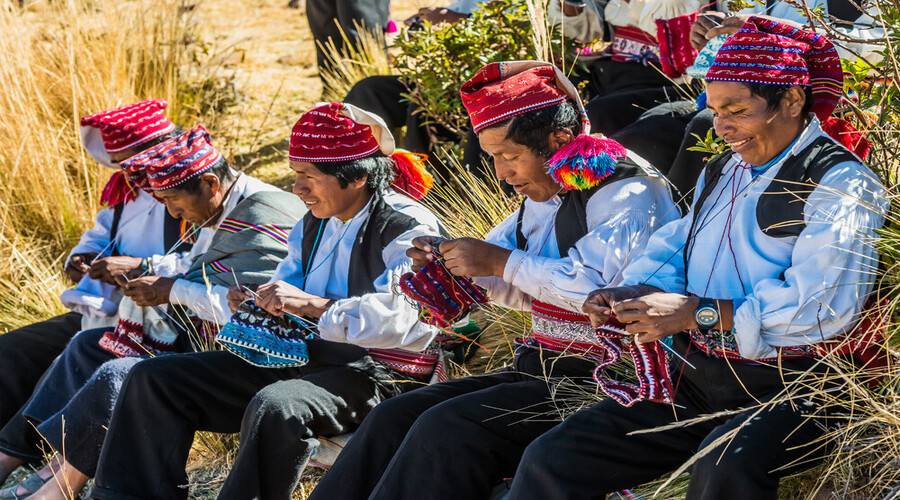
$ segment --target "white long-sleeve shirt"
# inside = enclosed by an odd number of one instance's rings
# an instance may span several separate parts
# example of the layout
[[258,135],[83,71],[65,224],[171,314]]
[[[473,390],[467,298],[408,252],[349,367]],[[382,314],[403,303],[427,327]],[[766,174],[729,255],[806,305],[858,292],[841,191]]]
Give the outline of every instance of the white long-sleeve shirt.
[[[186,253],[165,256],[164,237],[165,206],[157,201],[149,193],[139,190],[137,197],[124,205],[118,225],[115,245],[120,255],[151,259],[158,276],[170,276],[187,269],[190,263]],[[103,283],[85,276],[75,288],[66,291],[59,297],[65,306],[84,315],[83,327],[92,328],[116,323],[116,308],[123,295],[114,286]],[[96,215],[94,226],[83,234],[66,259],[66,266],[73,255],[94,252],[109,256],[112,250],[111,237],[114,212],[113,208],[105,208]]]
[[[228,321],[232,314],[228,306],[227,297],[228,288],[220,285],[208,285],[178,278],[173,285],[169,295],[169,303],[180,304],[197,314],[201,319],[222,325]],[[197,239],[189,252],[185,252],[185,258],[188,265],[179,274],[185,273],[196,258],[204,253],[210,248],[213,236],[221,223],[231,213],[241,200],[258,192],[267,191],[280,191],[280,189],[249,176],[241,174],[236,179],[227,196],[222,213],[213,225],[199,230]]]
[[[809,195],[804,213],[805,227],[798,237],[773,238],[762,232],[757,219],[757,202],[786,160],[800,152],[824,134],[814,116],[811,122],[784,158],[751,180],[750,172],[740,167],[740,155],[735,154],[726,165],[715,189],[704,203],[695,228],[689,258],[686,289],[683,251],[695,208],[682,219],[669,223],[652,236],[642,257],[624,270],[623,285],[648,284],[669,292],[735,301],[734,331],[740,354],[745,358],[756,359],[774,356],[776,346],[806,345],[834,337],[853,325],[874,282],[878,260],[874,230],[882,226],[888,205],[885,189],[875,175],[865,166],[855,161],[841,163],[830,169]],[[726,228],[729,210],[732,214],[729,244]],[[702,175],[694,192],[701,193],[704,180]],[[733,192],[738,193],[732,210],[728,208]]]
[[353,344],[367,348],[399,348],[415,351],[425,350],[438,333],[437,329],[418,321],[418,310],[401,294],[393,294],[392,285],[398,282],[400,276],[412,270],[412,260],[405,254],[415,237],[439,235],[439,225],[436,217],[417,202],[388,188],[382,195],[385,202],[395,210],[414,218],[419,224],[401,234],[381,251],[386,270],[374,281],[375,292],[348,298],[348,275],[351,253],[359,230],[369,215],[372,201],[349,221],[345,222],[333,217],[324,225],[315,257],[309,266],[309,278],[304,280],[307,270],[302,269],[303,220],[296,225],[289,236],[289,255],[278,267],[270,282],[284,281],[313,295],[337,300],[323,315],[318,322],[318,334],[325,340]]
[[[521,231],[528,241],[528,252],[516,249],[516,235],[517,213],[512,214],[487,235],[486,241],[514,250],[507,261],[503,278],[476,278],[476,283],[487,289],[492,302],[516,310],[529,310],[534,299],[577,312],[589,293],[599,288],[614,286],[620,282],[622,270],[639,256],[653,231],[670,221],[677,220],[680,216],[663,178],[642,176],[619,180],[602,187],[590,197],[586,209],[588,233],[562,256],[557,244],[555,223],[557,211],[563,200],[557,195],[544,202],[526,201]],[[629,157],[637,163],[645,164],[644,160],[629,152]]]

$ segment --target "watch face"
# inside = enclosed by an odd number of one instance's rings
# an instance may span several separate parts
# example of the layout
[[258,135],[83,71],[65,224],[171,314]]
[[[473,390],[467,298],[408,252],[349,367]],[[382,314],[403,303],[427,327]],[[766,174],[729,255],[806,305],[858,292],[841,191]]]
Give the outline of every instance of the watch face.
[[699,326],[709,327],[715,325],[718,321],[718,314],[714,309],[710,308],[704,308],[696,311],[696,320]]

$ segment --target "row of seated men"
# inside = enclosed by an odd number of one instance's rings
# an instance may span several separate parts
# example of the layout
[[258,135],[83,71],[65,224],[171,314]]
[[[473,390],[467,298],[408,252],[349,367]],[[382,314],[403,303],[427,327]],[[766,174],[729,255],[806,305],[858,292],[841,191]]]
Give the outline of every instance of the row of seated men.
[[[612,139],[591,135],[591,123],[575,87],[556,66],[531,60],[488,63],[459,89],[480,146],[491,158],[495,175],[525,199],[518,210],[481,239],[444,237],[439,220],[419,202],[430,184],[415,157],[398,150],[383,119],[351,103],[321,104],[302,115],[290,133],[289,167],[296,173],[293,196],[229,168],[201,125],[182,133],[164,116],[164,101],[148,101],[82,118],[85,149],[102,164],[120,169],[105,196],[112,202],[70,256],[66,269],[80,284],[63,299],[78,311],[0,336],[3,425],[0,434],[0,478],[26,463],[42,461],[42,442],[60,452],[30,478],[0,493],[0,498],[59,498],[95,479],[90,499],[181,499],[189,497],[185,468],[196,431],[240,433],[240,447],[219,498],[289,499],[324,438],[356,431],[310,499],[488,499],[500,490],[509,499],[597,498],[641,485],[681,466],[700,450],[706,453],[692,464],[687,498],[776,498],[780,478],[816,464],[829,450],[821,441],[837,416],[817,398],[816,381],[827,375],[826,342],[862,334],[855,326],[869,296],[878,259],[874,233],[885,222],[886,188],[858,157],[821,130],[840,97],[843,74],[837,51],[827,37],[765,18],[751,17],[720,49],[705,76],[708,108],[729,151],[711,159],[697,180],[692,205],[683,217],[671,196],[667,181],[652,164]],[[532,313],[531,330],[519,340],[509,367],[486,374],[439,382],[441,328],[459,317],[424,307],[459,285],[499,306]],[[602,369],[625,351],[634,358],[638,385],[612,378]],[[564,394],[600,392],[600,401],[563,416]],[[421,275],[435,293],[412,301],[396,288]],[[215,334],[226,350],[198,350],[196,343]],[[270,331],[300,331],[301,335],[264,335]]]

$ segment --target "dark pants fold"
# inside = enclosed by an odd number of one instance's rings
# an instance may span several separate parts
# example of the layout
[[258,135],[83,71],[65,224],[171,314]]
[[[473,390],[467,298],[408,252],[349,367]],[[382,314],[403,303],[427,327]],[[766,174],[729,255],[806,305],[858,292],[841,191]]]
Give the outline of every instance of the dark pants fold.
[[[678,468],[696,452],[711,446],[711,451],[692,465],[687,499],[775,499],[779,478],[813,464],[825,454],[827,449],[819,439],[824,435],[827,413],[808,400],[798,396],[794,401],[768,406],[759,405],[774,398],[784,389],[784,380],[790,381],[816,363],[810,359],[791,359],[782,361],[784,372],[773,366],[730,362],[695,352],[688,357],[697,370],[673,363],[674,379],[680,380],[676,395],[676,406],[642,401],[626,408],[609,398],[573,415],[560,425],[534,441],[526,450],[512,483],[508,499],[551,498],[565,500],[606,498],[607,494],[646,483]],[[708,414],[745,407],[745,411],[667,430],[628,435],[634,431],[651,429]],[[681,337],[675,346],[683,353],[688,343]],[[823,370],[813,369],[814,376],[821,376]]]
[[73,397],[103,363],[115,358],[113,354],[101,348],[97,342],[108,329],[94,329],[80,332],[73,338],[45,374],[24,406],[0,431],[0,451],[27,460],[40,460],[43,456],[42,446],[43,438],[33,427],[52,417],[65,407]]
[[[395,390],[389,380],[397,378],[369,357],[365,350],[355,346],[318,341],[309,343],[311,362],[303,367],[274,369],[257,367],[230,353],[222,351],[193,353],[145,360],[135,366],[125,381],[111,420],[98,467],[92,498],[107,499],[133,498],[158,499],[185,499],[188,495],[185,467],[195,432],[200,430],[230,434],[242,430],[248,447],[239,458],[231,475],[225,496],[237,495],[241,498],[276,498],[252,489],[270,487],[282,492],[292,488],[286,483],[294,483],[311,452],[307,435],[319,432],[341,432],[357,423],[376,401]],[[301,379],[305,382],[279,384],[258,394],[266,387],[280,381]],[[337,389],[332,384],[342,380],[355,386]],[[278,426],[285,434],[269,432],[268,424]]]
[[563,383],[577,383],[590,376],[593,364],[581,359],[548,356],[534,349],[520,348],[513,369],[484,375],[453,380],[415,390],[384,402],[374,409],[341,453],[336,463],[314,489],[309,500],[340,499],[470,499],[486,497],[497,482],[514,472],[522,452],[533,439],[558,424],[561,419],[558,405],[553,402],[552,394]]
[[21,408],[29,398],[41,377],[75,334],[81,330],[82,315],[74,312],[70,312],[44,321],[25,326],[0,335],[0,367],[4,367],[0,373],[0,427],[4,426]]

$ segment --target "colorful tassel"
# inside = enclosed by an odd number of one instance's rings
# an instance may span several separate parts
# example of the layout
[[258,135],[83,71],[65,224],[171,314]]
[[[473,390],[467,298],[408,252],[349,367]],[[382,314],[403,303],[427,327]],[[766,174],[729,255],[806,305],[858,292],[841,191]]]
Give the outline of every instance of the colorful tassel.
[[871,148],[871,143],[865,138],[864,134],[847,121],[839,118],[829,117],[822,125],[822,130],[861,159],[865,160],[869,153]]
[[415,153],[400,149],[398,149],[390,156],[394,164],[395,175],[395,179],[392,185],[396,190],[416,200],[421,200],[427,193],[433,185],[434,181],[434,177],[427,171],[426,167],[427,155]]
[[137,190],[128,180],[122,171],[116,171],[110,178],[103,190],[101,196],[101,204],[106,207],[112,207],[122,203],[134,200],[137,196]]
[[626,156],[626,149],[616,141],[582,134],[556,152],[548,162],[549,172],[552,178],[563,187],[573,190],[584,190],[595,186],[614,172],[617,161]]

